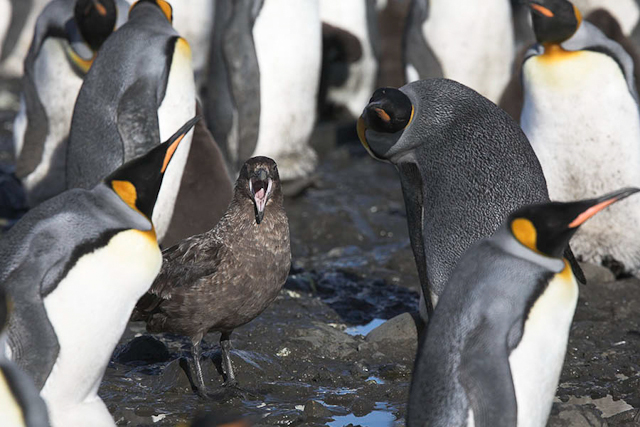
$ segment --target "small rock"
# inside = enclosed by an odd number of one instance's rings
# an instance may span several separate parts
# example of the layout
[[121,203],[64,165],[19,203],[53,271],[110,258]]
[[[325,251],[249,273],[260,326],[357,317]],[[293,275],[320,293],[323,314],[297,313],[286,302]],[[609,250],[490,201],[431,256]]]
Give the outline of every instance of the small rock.
[[389,320],[371,331],[364,339],[371,344],[377,344],[380,351],[390,356],[398,355],[401,358],[408,358],[413,360],[417,351],[418,333],[415,320],[410,313],[404,313]]
[[615,276],[612,271],[605,267],[589,263],[579,263],[579,264],[583,271],[588,284],[598,284],[610,282],[615,280]]
[[170,354],[168,349],[164,343],[149,335],[144,335],[135,338],[125,345],[116,350],[114,356],[114,360],[118,363],[140,365],[167,362],[170,358]]
[[546,427],[608,427],[607,421],[603,420],[599,411],[590,405],[578,405],[562,403],[554,403],[548,423]]
[[356,353],[357,349],[357,344],[355,339],[349,335],[345,333],[320,322],[313,322],[314,328],[297,330],[297,336],[294,340],[307,342],[322,355],[326,357],[335,357],[344,358]]
[[362,417],[372,412],[375,406],[373,402],[369,400],[364,398],[358,397],[352,402],[351,410],[356,417]]
[[310,400],[304,405],[304,409],[303,411],[306,417],[311,418],[329,418],[332,414],[329,409],[319,402],[314,400]]

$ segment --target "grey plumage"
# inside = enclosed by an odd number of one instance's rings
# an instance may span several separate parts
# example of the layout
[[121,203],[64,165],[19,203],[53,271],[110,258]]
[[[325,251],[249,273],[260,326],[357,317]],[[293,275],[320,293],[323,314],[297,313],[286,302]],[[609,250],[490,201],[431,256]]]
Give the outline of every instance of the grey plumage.
[[3,348],[5,339],[6,339],[5,327],[8,319],[11,315],[10,305],[4,290],[0,287],[0,388],[9,392],[9,395],[3,394],[0,398],[0,413],[3,414],[3,421],[7,422],[6,418],[14,409],[21,413],[25,427],[49,427],[49,422],[46,406],[32,380],[13,363],[5,358]]
[[[206,233],[189,238],[163,252],[163,267],[150,290],[138,303],[134,317],[145,319],[149,332],[170,332],[190,337],[194,346],[194,355],[200,387],[205,388],[199,366],[199,342],[208,331],[219,331],[223,334],[221,340],[228,382],[233,382],[234,378],[228,355],[228,338],[233,329],[249,322],[261,313],[275,298],[284,284],[290,268],[290,249],[288,219],[282,205],[283,200],[276,163],[265,157],[254,157],[246,162],[236,183],[234,196],[226,212],[215,228]],[[264,217],[258,222],[259,215],[249,183],[258,180],[256,173],[266,170],[272,182],[273,189],[264,209]]]
[[403,60],[405,68],[410,65],[414,67],[421,79],[443,77],[442,67],[430,46],[424,35],[422,27],[429,17],[429,0],[412,0],[408,14],[403,39]]
[[122,164],[145,153],[158,144],[160,140],[157,111],[164,98],[171,60],[167,53],[172,52],[179,36],[158,6],[150,3],[141,3],[132,9],[129,19],[103,46],[84,82],[77,99],[69,138],[67,168],[67,188],[91,188]]
[[[410,239],[428,309],[433,296],[441,295],[449,277],[460,256],[476,241],[493,233],[512,210],[525,204],[548,201],[548,193],[541,167],[526,137],[518,125],[500,108],[473,90],[457,82],[445,79],[432,79],[413,82],[399,89],[409,100],[413,108],[412,119],[404,128],[392,133],[365,129],[365,136],[374,157],[394,163],[399,172],[406,208]],[[374,102],[376,94],[360,119],[366,121],[382,105]],[[584,279],[572,255],[568,254],[578,278]]]

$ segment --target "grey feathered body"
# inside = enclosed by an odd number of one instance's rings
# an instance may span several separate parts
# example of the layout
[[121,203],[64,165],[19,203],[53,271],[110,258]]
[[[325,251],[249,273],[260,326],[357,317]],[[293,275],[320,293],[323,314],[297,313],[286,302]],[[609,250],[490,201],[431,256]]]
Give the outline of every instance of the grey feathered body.
[[286,280],[290,267],[290,244],[288,220],[280,201],[272,199],[268,202],[262,222],[257,225],[252,200],[239,196],[237,191],[227,211],[215,228],[205,233],[191,237],[163,252],[163,266],[148,294],[143,297],[136,308],[147,319],[147,329],[151,332],[168,332],[190,336],[195,344],[210,330],[228,332],[249,322],[265,310],[276,297]]

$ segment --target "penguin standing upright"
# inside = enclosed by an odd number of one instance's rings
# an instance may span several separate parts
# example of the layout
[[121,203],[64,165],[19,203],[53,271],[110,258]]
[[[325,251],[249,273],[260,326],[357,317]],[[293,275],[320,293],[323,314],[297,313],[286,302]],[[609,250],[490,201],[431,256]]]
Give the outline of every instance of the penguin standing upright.
[[413,0],[407,21],[404,44],[407,81],[437,77],[444,77],[458,81],[476,90],[496,103],[509,80],[514,56],[514,33],[510,0],[488,0],[480,2],[475,0],[446,1]]
[[317,160],[316,152],[309,146],[309,139],[315,123],[317,98],[321,61],[321,24],[318,0],[241,0],[236,2],[217,2],[205,109],[209,126],[215,139],[222,148],[233,173],[237,173],[248,158],[259,155],[271,157],[279,164],[280,176],[284,182],[309,177],[315,168]]
[[[408,84],[399,89],[387,88],[377,89],[358,122],[358,133],[361,141],[372,157],[394,164],[399,172],[407,214],[409,233],[428,314],[436,304],[455,265],[463,252],[479,239],[491,235],[512,210],[524,205],[548,200],[545,180],[539,162],[521,129],[503,110],[468,87],[447,79],[431,79]],[[584,281],[576,262],[574,266]]]
[[[356,119],[361,112],[362,105],[366,103],[375,86],[378,69],[378,42],[377,19],[374,0],[362,0],[346,2],[339,0],[320,0],[320,12],[323,25],[323,53],[332,48],[337,50],[349,52],[351,55],[341,55],[336,59],[339,63],[330,68],[324,62],[332,60],[323,56],[323,81],[319,90],[326,93],[326,101],[336,106],[346,108],[347,114]],[[343,40],[349,35],[355,37],[352,41],[353,46],[349,48],[339,45],[349,40]]]
[[608,206],[640,190],[635,188],[627,188],[598,198],[567,203],[551,202],[526,206],[515,211],[493,235],[480,241],[467,251],[454,270],[426,331],[415,366],[410,394],[407,421],[407,426],[546,427],[563,364],[571,323],[578,299],[578,284],[563,253],[573,235],[584,222]]
[[[195,114],[196,95],[189,44],[172,28],[172,8],[165,0],[140,0],[132,6],[128,21],[104,43],[81,88],[74,111],[68,145],[67,170],[67,188],[91,188],[124,163],[145,153],[160,141],[167,139],[171,132]],[[154,213],[154,222],[159,241],[163,239],[169,227],[191,145],[192,134],[188,134],[167,171],[158,199],[159,208]]]
[[8,346],[11,359],[33,378],[47,404],[52,426],[69,426],[84,425],[90,419],[92,426],[115,425],[106,407],[96,393],[112,353],[122,334],[137,300],[148,290],[160,269],[162,258],[151,216],[158,207],[157,200],[163,178],[187,133],[196,121],[192,119],[167,141],[144,155],[122,166],[91,190],[72,189],[32,209],[0,240],[0,285],[15,302],[15,311],[10,321]]
[[[618,51],[599,44],[588,43],[594,50],[567,51],[560,44],[571,37],[581,24],[581,13],[567,0],[541,0],[530,3],[534,28],[539,43],[529,51],[523,65],[524,102],[521,117],[521,125],[540,161],[547,181],[550,197],[560,201],[582,199],[626,185],[640,185],[640,116],[631,60],[617,43],[611,42]],[[640,247],[636,244],[640,234],[640,200],[634,199],[627,203],[611,208],[588,223],[572,242],[576,253],[586,261],[599,264],[610,257],[623,265],[624,269],[637,275],[640,271]]]
[[44,9],[37,22],[32,43],[25,60],[20,111],[14,122],[14,146],[17,160],[16,173],[26,189],[28,204],[33,207],[65,190],[65,172],[66,146],[74,105],[84,77],[101,45],[114,30],[125,22],[129,5],[125,0],[54,0]]
[[49,424],[46,405],[39,395],[39,391],[35,386],[31,378],[15,366],[13,362],[7,360],[4,354],[4,343],[6,339],[5,327],[11,314],[11,304],[4,289],[0,288],[0,413],[2,417],[3,426],[20,427],[48,427]]

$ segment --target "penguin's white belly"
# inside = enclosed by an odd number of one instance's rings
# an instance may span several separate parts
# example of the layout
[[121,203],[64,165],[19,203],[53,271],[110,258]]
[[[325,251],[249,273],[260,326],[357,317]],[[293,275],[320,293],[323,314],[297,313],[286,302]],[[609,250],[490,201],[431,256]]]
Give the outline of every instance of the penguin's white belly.
[[159,271],[162,261],[161,253],[152,232],[143,232],[136,230],[127,230],[115,235],[107,245],[81,257],[55,289],[44,300],[44,305],[60,345],[60,351],[50,374],[41,392],[41,396],[46,401],[53,426],[65,426],[76,425],[69,420],[91,419],[93,425],[115,425],[97,393],[103,375],[112,353],[124,330],[134,307],[139,298],[148,290]]
[[281,180],[290,180],[307,176],[316,168],[317,156],[308,143],[315,121],[321,58],[321,26],[318,0],[266,0],[254,25],[253,33],[260,74],[260,109],[259,134],[254,156],[261,155],[270,157],[277,161]]
[[[163,143],[169,138],[189,120],[195,116],[196,93],[193,70],[191,64],[191,52],[189,46],[184,39],[180,39],[176,44],[165,95],[162,103],[158,111],[160,138]],[[174,210],[183,174],[187,161],[194,130],[190,130],[180,144],[167,168],[152,216],[152,220],[155,227],[159,242],[161,242],[169,227]]]
[[[52,163],[54,153],[62,144],[66,144],[70,128],[75,102],[83,81],[71,68],[65,52],[66,42],[55,38],[49,38],[45,40],[35,63],[35,82],[38,94],[46,113],[48,122],[48,133],[44,142],[42,159],[33,172],[23,179],[23,184],[28,192],[50,173],[64,180],[65,164],[56,165]],[[16,147],[22,149],[23,141],[16,141]],[[24,120],[29,125],[26,118],[17,117],[16,121]],[[26,115],[26,110],[21,107],[20,114]],[[25,133],[18,133],[17,138],[23,138]],[[67,150],[64,146],[60,150]]]
[[20,32],[16,45],[9,55],[5,59],[0,66],[0,75],[7,77],[20,77],[23,73],[23,66],[24,60],[27,54],[33,38],[35,26],[38,17],[49,1],[50,0],[33,0],[24,25]]
[[509,361],[516,394],[518,427],[542,427],[546,425],[556,391],[564,359],[571,324],[578,298],[578,285],[566,261],[565,271],[555,276],[534,304],[525,323],[522,339],[509,356]]
[[173,25],[180,35],[186,39],[192,49],[193,55],[193,69],[199,88],[206,76],[204,75],[208,57],[214,16],[214,2],[210,0],[182,0],[178,2],[172,2],[174,19]]
[[422,26],[423,34],[441,65],[444,77],[455,80],[472,88],[496,103],[511,76],[511,69],[514,56],[514,34],[510,2],[502,0],[465,0],[454,2],[447,0],[431,0],[429,8],[429,17]]
[[366,0],[354,0],[347,2],[340,0],[321,0],[320,4],[322,21],[351,33],[358,38],[362,49],[362,55],[359,60],[349,65],[349,75],[346,82],[341,87],[330,87],[327,95],[329,99],[338,104],[346,107],[354,118],[360,117],[363,107],[367,104],[370,97],[375,88],[375,82],[378,66],[371,45],[367,19]]
[[[523,68],[525,98],[521,119],[521,125],[540,161],[547,181],[551,200],[568,201],[593,197],[628,186],[640,186],[640,118],[638,107],[630,93],[621,71],[613,59],[601,53],[582,51],[562,54],[554,58],[534,57],[526,61]],[[635,269],[640,265],[640,249],[636,243],[640,235],[640,200],[629,199],[609,208],[582,226],[572,241],[573,250],[586,261],[599,263],[604,255],[610,254],[630,268]]]
[[619,23],[624,34],[629,35],[633,30],[637,24],[640,17],[640,11],[636,2],[636,0],[573,0],[572,2],[581,12],[583,16],[586,16],[593,11],[599,8],[603,8],[609,11]]
[[26,426],[23,412],[16,399],[2,370],[0,370],[0,413],[2,416],[3,425],[12,426]]

